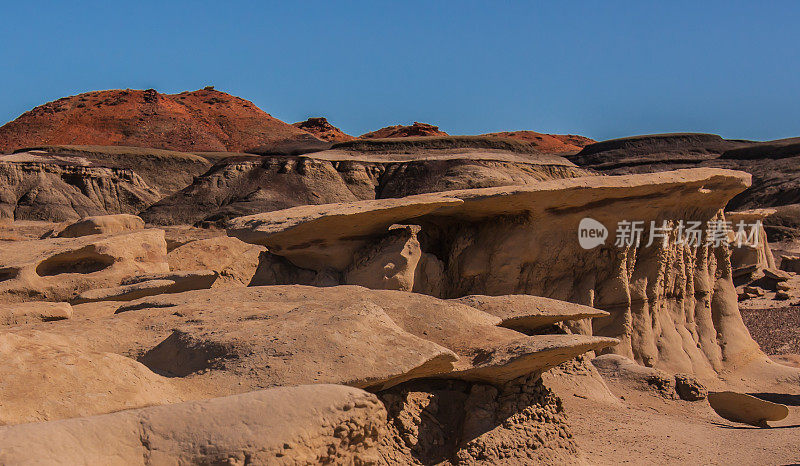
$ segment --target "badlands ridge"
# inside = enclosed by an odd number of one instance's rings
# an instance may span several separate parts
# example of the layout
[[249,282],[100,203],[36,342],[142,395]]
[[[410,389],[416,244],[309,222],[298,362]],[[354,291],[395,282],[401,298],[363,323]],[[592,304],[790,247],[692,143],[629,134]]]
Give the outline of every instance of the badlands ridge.
[[[666,462],[727,463],[726,450],[742,461],[789,462],[795,452],[799,369],[762,350],[743,320],[740,304],[800,298],[795,256],[773,252],[767,238],[793,238],[794,181],[789,175],[796,148],[793,140],[764,143],[725,140],[712,135],[656,135],[595,143],[586,137],[518,131],[454,137],[427,123],[391,126],[355,138],[319,117],[287,125],[242,99],[209,88],[172,95],[130,90],[92,92],[44,104],[0,129],[0,315],[0,464],[585,464]],[[719,243],[679,244],[675,229],[655,243],[614,244],[613,237],[591,250],[579,245],[579,224],[588,217],[608,227],[610,236],[621,221],[642,221],[646,239],[652,222],[764,221],[761,240],[749,245]],[[769,453],[749,447],[764,441]],[[787,429],[758,430],[774,424]]]

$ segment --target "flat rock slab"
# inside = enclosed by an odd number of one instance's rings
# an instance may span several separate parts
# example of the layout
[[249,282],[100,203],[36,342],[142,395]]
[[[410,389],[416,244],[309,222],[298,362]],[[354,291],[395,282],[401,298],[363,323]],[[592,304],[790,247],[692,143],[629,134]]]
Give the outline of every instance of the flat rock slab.
[[0,428],[0,464],[93,464],[116,465],[139,464],[373,464],[379,461],[377,446],[385,425],[386,411],[375,396],[355,388],[332,385],[305,386],[277,388],[221,398],[124,411],[97,416]]
[[72,307],[69,303],[63,302],[56,303],[50,302],[28,302],[24,303],[0,304],[0,325],[18,325],[39,322],[43,322],[67,319],[71,317],[73,313]]
[[218,276],[216,272],[208,270],[176,272],[138,276],[123,280],[120,286],[107,288],[93,289],[80,294],[73,302],[77,304],[100,301],[130,301],[149,296],[182,292],[186,291],[211,288]]
[[255,387],[309,383],[341,383],[369,389],[383,389],[410,379],[436,376],[499,383],[559,364],[585,352],[616,344],[616,339],[576,335],[527,335],[498,326],[499,318],[465,305],[413,293],[346,286],[322,288],[292,285],[243,288],[234,294],[209,289],[144,299],[119,307],[118,314],[147,315],[147,320],[154,320],[159,315],[180,316],[171,335],[145,354],[141,361],[158,372],[184,377],[199,373],[215,379],[219,385],[243,382]]
[[536,296],[523,295],[488,296],[482,295],[470,295],[452,300],[501,318],[500,326],[513,329],[533,331],[559,322],[609,316],[607,312],[590,307],[558,300]]
[[787,417],[789,413],[788,407],[784,405],[763,400],[750,395],[729,391],[721,392],[709,392],[708,398],[709,403],[716,413],[729,421],[747,424],[760,427],[769,427],[766,421],[779,421]]
[[355,252],[366,244],[369,239],[386,233],[391,225],[427,214],[443,207],[461,204],[460,200],[436,194],[423,194],[395,199],[370,200],[347,203],[302,206],[271,212],[232,219],[229,223],[228,234],[249,243],[267,246],[271,252],[286,257],[300,267],[319,269],[321,264],[341,271],[349,265]]

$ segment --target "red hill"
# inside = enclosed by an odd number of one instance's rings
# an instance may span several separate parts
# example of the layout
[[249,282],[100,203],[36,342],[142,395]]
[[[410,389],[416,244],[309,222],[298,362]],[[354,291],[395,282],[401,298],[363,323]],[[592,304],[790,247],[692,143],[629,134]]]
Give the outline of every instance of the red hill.
[[201,90],[176,94],[161,94],[153,90],[116,90],[96,91],[59,99],[34,108],[0,128],[0,153],[9,152],[17,148],[41,145],[122,145],[184,151],[243,151],[253,147],[267,145],[279,141],[301,137],[308,134],[267,114],[251,102],[208,87]]
[[314,118],[310,118],[304,121],[294,123],[293,126],[308,132],[320,139],[330,142],[343,142],[352,140],[356,138],[343,132],[338,128],[332,125],[323,117],[316,117]]
[[586,137],[575,135],[567,135],[547,134],[524,130],[525,131],[516,131],[492,133],[484,135],[516,139],[531,143],[537,146],[538,149],[544,152],[555,153],[577,152],[587,145],[597,142],[592,139]]
[[385,127],[378,130],[361,135],[360,138],[364,139],[383,138],[397,138],[406,137],[429,136],[449,136],[446,132],[440,131],[438,127],[424,123],[414,122],[412,126],[398,125]]

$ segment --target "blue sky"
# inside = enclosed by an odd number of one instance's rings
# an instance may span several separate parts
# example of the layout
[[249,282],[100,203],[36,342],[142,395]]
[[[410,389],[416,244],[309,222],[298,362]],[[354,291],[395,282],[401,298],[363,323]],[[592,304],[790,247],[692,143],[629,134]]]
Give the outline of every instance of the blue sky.
[[170,93],[210,86],[248,99],[287,123],[322,115],[348,133],[358,134],[392,124],[420,121],[436,124],[451,134],[472,134],[504,130],[530,129],[543,132],[580,134],[600,139],[647,133],[685,131],[710,132],[733,138],[766,139],[800,136],[800,2],[673,1],[447,2],[216,2],[149,1],[131,2],[3,2],[0,30],[0,124],[43,102],[91,90],[119,88],[153,88]]

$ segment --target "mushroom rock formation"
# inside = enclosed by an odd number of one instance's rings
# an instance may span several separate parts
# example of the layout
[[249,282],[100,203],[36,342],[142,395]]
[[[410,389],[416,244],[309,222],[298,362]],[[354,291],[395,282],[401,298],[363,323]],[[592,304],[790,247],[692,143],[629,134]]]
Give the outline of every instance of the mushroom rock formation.
[[[245,241],[268,245],[272,254],[282,256],[300,268],[318,270],[327,267],[329,276],[344,272],[355,250],[388,235],[389,223],[404,223],[422,226],[418,236],[422,255],[417,270],[440,270],[436,290],[414,285],[414,291],[446,297],[477,295],[531,294],[577,303],[605,310],[612,315],[593,321],[592,334],[620,338],[621,344],[608,350],[630,357],[641,364],[671,371],[713,377],[726,367],[739,366],[763,357],[741,320],[732,279],[729,248],[724,244],[677,245],[673,229],[665,243],[657,239],[648,247],[651,220],[661,227],[663,222],[698,221],[704,225],[722,219],[720,211],[729,199],[748,187],[751,179],[746,173],[715,169],[695,169],[651,174],[551,180],[523,186],[462,190],[426,195],[425,203],[432,206],[437,196],[450,204],[409,218],[370,216],[370,210],[384,201],[365,201],[342,206],[312,206],[315,214],[306,215],[295,209],[264,214],[261,221],[234,219],[231,233]],[[587,250],[578,243],[579,223],[588,216],[614,233],[620,221],[643,221],[642,241],[638,245],[609,242]],[[348,225],[352,225],[352,248],[343,249],[341,238],[348,238]],[[400,200],[413,205],[415,197]]]
[[508,139],[458,136],[443,137],[358,140],[335,144],[330,149],[301,155],[291,154],[232,157],[220,162],[181,191],[158,201],[139,214],[149,223],[162,225],[175,224],[222,224],[230,218],[300,206],[373,199],[394,198],[417,194],[457,189],[525,184],[550,179],[584,176],[589,174],[561,156],[540,153],[532,144]]
[[361,139],[392,138],[416,137],[425,136],[448,136],[448,134],[439,130],[438,126],[431,125],[426,123],[415,122],[409,126],[402,125],[388,126],[375,131],[366,133],[358,137]]
[[[368,200],[351,203],[300,206],[288,209],[232,219],[228,226],[228,234],[248,243],[266,245],[271,253],[287,258],[297,266],[322,271],[331,268],[341,272],[352,263],[354,254],[367,245],[377,236],[383,236],[393,224],[427,214],[449,204],[461,204],[461,200],[434,194],[422,194],[396,199]],[[322,230],[324,238],[320,238]]]
[[[423,456],[434,458],[553,458],[568,459],[578,454],[559,401],[541,384],[541,373],[586,351],[598,350],[617,343],[616,339],[570,334],[526,334],[498,326],[503,319],[463,304],[414,293],[343,286],[326,288],[293,286],[249,286],[235,290],[201,290],[144,298],[117,306],[115,315],[98,313],[78,304],[80,317],[51,324],[47,334],[85,354],[113,353],[135,357],[151,371],[168,376],[170,384],[184,400],[233,395],[279,385],[343,383],[376,392],[390,412],[380,412],[380,424],[390,432],[374,438],[383,463],[407,464]],[[191,419],[184,422],[192,427],[195,439],[206,438],[220,448],[229,444]],[[43,339],[36,323],[9,329],[9,335],[36,341]],[[81,419],[81,423],[70,428],[71,438],[95,439],[90,419]],[[200,404],[192,404],[194,411],[202,409],[235,438],[239,431],[228,428],[224,417]],[[309,404],[282,394],[282,402],[301,408]],[[174,419],[183,419],[182,411],[172,411],[165,429],[174,429]],[[26,398],[17,396],[3,400],[12,405],[28,403]],[[181,438],[179,431],[163,430],[165,438]],[[0,428],[0,443],[16,446],[4,433]],[[30,383],[36,391],[47,384],[33,379]],[[312,425],[324,424],[317,409]],[[244,425],[234,404],[228,410]],[[177,441],[175,449],[198,443]],[[521,320],[527,317],[521,308],[514,311]],[[425,434],[429,422],[438,433]],[[77,455],[94,454],[90,447]],[[66,399],[66,406],[81,406]],[[105,404],[93,412],[104,412]],[[586,317],[580,311],[572,317]]]
[[336,127],[332,125],[323,117],[312,117],[304,121],[293,123],[293,126],[308,132],[322,140],[332,142],[341,142],[355,139],[355,137],[346,134]]
[[4,464],[134,464],[143,462],[161,464],[376,464],[379,460],[378,443],[385,430],[386,411],[375,396],[354,388],[331,385],[310,385],[295,387],[282,387],[226,397],[116,412],[112,414],[17,426],[0,427],[0,462]]
[[160,196],[156,190],[149,186],[133,170],[93,166],[61,158],[40,157],[35,154],[16,154],[8,156],[0,156],[0,218],[33,220],[64,221],[74,221],[86,216],[119,213],[135,213],[158,200]]
[[0,242],[0,301],[13,302],[38,300],[55,301],[69,301],[86,290],[119,285],[127,277],[145,273],[169,272],[163,230],[148,229],[105,235],[96,235],[73,238],[55,238],[8,242]]
[[[769,244],[766,232],[763,226],[763,222],[766,217],[775,213],[775,209],[754,209],[754,210],[734,212],[725,212],[726,221],[730,221],[732,230],[729,235],[731,242],[731,262],[734,278],[743,275],[753,275],[765,269],[776,269],[776,263]],[[740,222],[746,234],[750,235],[754,225],[759,225],[752,242],[749,237],[744,239],[740,245],[735,237]]]
[[138,146],[183,151],[240,151],[277,141],[304,136],[308,133],[272,117],[248,101],[208,87],[200,90],[175,94],[161,94],[152,89],[144,90],[110,90],[90,92],[53,101],[30,110],[0,128],[0,152],[42,144],[55,145],[61,144]]
[[[168,379],[152,373],[148,368],[132,359],[117,354],[84,350],[76,347],[58,335],[37,331],[26,337],[9,332],[0,333],[0,355],[4,361],[0,369],[0,397],[3,401],[3,408],[0,412],[0,425],[25,423],[92,415],[157,404],[181,401],[180,396]],[[6,450],[7,444],[1,443],[2,451]]]

